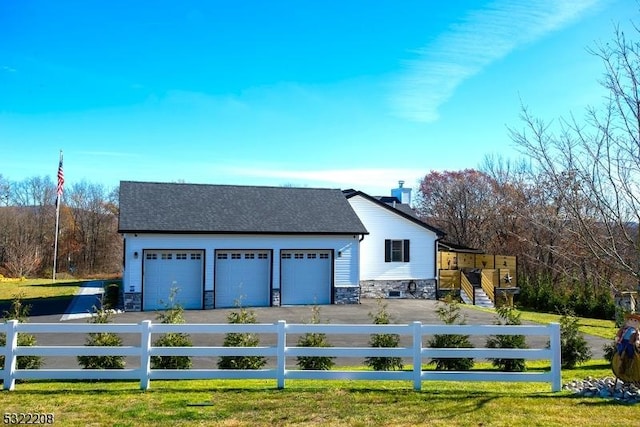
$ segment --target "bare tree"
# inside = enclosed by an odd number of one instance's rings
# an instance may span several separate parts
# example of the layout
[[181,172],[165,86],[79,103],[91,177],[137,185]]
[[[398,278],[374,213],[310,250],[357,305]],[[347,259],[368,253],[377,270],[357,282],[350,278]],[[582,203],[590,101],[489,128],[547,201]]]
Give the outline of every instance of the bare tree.
[[467,169],[462,171],[431,172],[425,176],[421,182],[416,207],[420,217],[447,233],[447,239],[453,243],[479,248],[485,248],[490,240],[493,232],[491,227],[496,211],[496,204],[495,183],[488,175],[476,170]]
[[108,191],[104,186],[83,181],[73,185],[67,193],[67,200],[72,217],[71,230],[66,230],[72,242],[68,244],[74,247],[74,260],[77,268],[86,273],[107,272],[118,271],[121,254],[121,239],[117,232],[117,200],[115,191]]
[[3,214],[0,219],[4,230],[2,241],[3,256],[2,257],[2,266],[11,277],[26,277],[36,272],[41,267],[42,259],[42,255],[37,234],[37,229],[32,221],[33,215],[27,209],[16,207],[4,207]]
[[[620,29],[616,27],[614,40],[610,43],[597,45],[591,52],[602,60],[605,72],[601,83],[609,94],[604,105],[587,108],[584,119],[580,120],[573,116],[559,119],[556,123],[548,123],[534,117],[525,106],[522,110],[523,130],[510,129],[512,139],[534,162],[538,174],[546,178],[558,208],[556,214],[572,238],[577,251],[586,253],[591,257],[592,265],[604,266],[607,273],[605,280],[621,282],[626,275],[637,282],[640,277],[640,248],[639,243],[640,199],[640,43],[628,39]],[[589,263],[578,264],[579,268],[588,269]],[[636,37],[640,31],[634,28]]]

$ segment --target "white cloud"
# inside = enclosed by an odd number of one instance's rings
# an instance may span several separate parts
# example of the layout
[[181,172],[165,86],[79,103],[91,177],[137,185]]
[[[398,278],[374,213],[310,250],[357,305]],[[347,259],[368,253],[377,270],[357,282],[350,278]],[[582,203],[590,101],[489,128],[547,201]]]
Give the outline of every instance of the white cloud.
[[497,0],[478,10],[471,11],[458,23],[451,25],[448,30],[418,52],[417,58],[407,63],[405,70],[398,80],[396,89],[391,101],[396,114],[407,119],[422,122],[435,122],[439,118],[438,108],[453,95],[457,87],[467,79],[479,73],[490,64],[506,56],[520,46],[537,40],[549,33],[565,27],[604,0],[541,0],[537,1],[525,0]]

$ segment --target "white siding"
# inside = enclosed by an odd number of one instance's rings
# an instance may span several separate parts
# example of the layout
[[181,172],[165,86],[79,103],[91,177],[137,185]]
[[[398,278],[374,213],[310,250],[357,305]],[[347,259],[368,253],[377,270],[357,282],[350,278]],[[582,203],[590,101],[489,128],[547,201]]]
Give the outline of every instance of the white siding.
[[350,286],[359,283],[359,240],[360,236],[357,236],[357,238],[350,241],[339,249],[335,250],[334,255],[335,259],[334,268],[335,286]]
[[[331,236],[285,236],[251,235],[209,235],[183,234],[177,235],[155,234],[141,234],[125,233],[126,242],[125,265],[123,277],[125,292],[140,292],[142,279],[142,254],[144,249],[200,249],[205,251],[205,290],[213,290],[214,282],[214,254],[216,249],[234,249],[273,250],[272,282],[274,288],[278,288],[280,283],[280,264],[279,255],[281,250],[302,249],[322,249],[333,250],[335,254],[334,269],[334,283],[335,287],[344,286],[357,286],[360,280],[359,265],[359,235]],[[342,256],[337,256],[340,251]],[[138,257],[133,256],[138,252]]]
[[[358,195],[348,199],[351,205],[370,234],[366,236],[360,244],[360,280],[396,280],[419,279],[435,279],[435,243],[437,235],[433,232],[397,214]],[[410,240],[410,262],[385,262],[385,239]]]

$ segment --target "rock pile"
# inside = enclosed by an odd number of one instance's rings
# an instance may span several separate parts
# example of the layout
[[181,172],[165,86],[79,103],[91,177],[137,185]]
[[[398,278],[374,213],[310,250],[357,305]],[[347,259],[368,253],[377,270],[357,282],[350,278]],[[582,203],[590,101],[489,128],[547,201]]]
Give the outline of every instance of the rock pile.
[[576,380],[564,385],[562,389],[570,391],[575,395],[586,397],[612,398],[625,403],[634,404],[640,402],[640,389],[637,385],[630,383],[625,383],[613,377],[598,379],[588,377],[582,381]]

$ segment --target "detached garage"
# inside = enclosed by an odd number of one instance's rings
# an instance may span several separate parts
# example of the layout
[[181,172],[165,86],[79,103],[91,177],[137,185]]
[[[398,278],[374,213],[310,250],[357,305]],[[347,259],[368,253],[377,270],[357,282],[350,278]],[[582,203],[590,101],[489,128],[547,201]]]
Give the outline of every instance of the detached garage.
[[174,300],[187,309],[229,308],[238,305],[250,307],[307,304],[359,303],[359,254],[360,242],[368,232],[341,191],[337,189],[327,189],[132,182],[123,180],[120,185],[120,203],[119,230],[125,239],[123,279],[126,311],[163,309],[169,301],[173,288],[178,289]]

